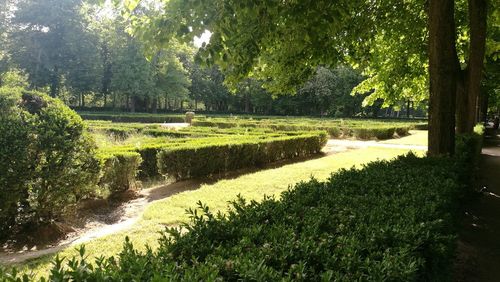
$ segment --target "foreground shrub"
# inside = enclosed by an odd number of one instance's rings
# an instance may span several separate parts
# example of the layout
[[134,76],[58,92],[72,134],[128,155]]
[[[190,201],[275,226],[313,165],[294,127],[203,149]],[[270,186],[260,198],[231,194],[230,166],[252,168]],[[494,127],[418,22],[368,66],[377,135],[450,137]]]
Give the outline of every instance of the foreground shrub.
[[60,101],[41,93],[23,91],[22,89],[4,88],[0,90],[0,203],[1,229],[5,231],[17,224],[26,225],[35,225],[56,219],[77,201],[90,195],[95,191],[99,173],[99,165],[96,157],[94,144],[84,130],[82,119]]
[[341,170],[325,182],[311,181],[299,184],[281,195],[281,199],[266,198],[261,202],[237,200],[227,215],[212,213],[209,208],[199,203],[198,210],[190,210],[192,222],[180,228],[170,228],[161,236],[159,250],[140,253],[127,241],[119,258],[98,258],[95,265],[87,263],[82,248],[81,258],[69,261],[66,266],[57,258],[49,279],[88,281],[217,281],[411,281],[446,281],[449,277],[455,242],[455,227],[459,216],[460,202],[464,189],[458,174],[464,164],[448,158],[417,158],[411,154],[392,161],[381,161],[369,164],[362,169]]

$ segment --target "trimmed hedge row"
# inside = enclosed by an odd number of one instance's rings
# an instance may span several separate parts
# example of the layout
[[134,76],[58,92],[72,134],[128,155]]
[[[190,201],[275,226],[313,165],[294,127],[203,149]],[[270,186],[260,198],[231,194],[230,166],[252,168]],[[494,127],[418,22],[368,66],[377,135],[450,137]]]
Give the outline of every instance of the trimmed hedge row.
[[213,121],[209,120],[196,120],[191,125],[196,126],[226,128],[236,128],[240,127],[259,128],[269,128],[274,130],[283,131],[325,130],[333,138],[349,138],[354,137],[358,139],[373,139],[375,138],[381,140],[390,139],[397,135],[401,137],[409,134],[409,130],[413,128],[414,125],[408,124],[395,125],[389,124],[369,124],[365,125],[355,124],[341,124],[340,121],[331,123],[327,125],[301,124],[275,123],[248,121],[221,121],[217,120]]
[[247,203],[242,198],[232,203],[232,210],[226,215],[212,213],[209,208],[199,203],[199,210],[190,210],[191,222],[181,228],[167,228],[159,243],[159,249],[154,252],[150,249],[145,253],[137,252],[127,240],[119,258],[100,258],[94,267],[86,261],[83,248],[81,258],[73,260],[65,268],[60,260],[55,261],[49,279],[88,281],[156,281],[160,280],[179,281],[423,281],[445,281],[450,279],[450,269],[454,253],[457,223],[460,216],[460,201],[464,195],[465,187],[461,181],[460,172],[468,165],[451,158],[419,158],[410,154],[391,161],[380,161],[369,164],[362,169],[341,170],[325,182],[312,181],[297,184],[294,188],[283,193],[280,200],[266,198],[260,203],[254,201]]
[[123,192],[127,190],[136,188],[137,183],[136,178],[142,161],[141,154],[134,152],[121,152],[111,155],[101,156],[101,167],[102,175],[98,185],[112,193]]
[[184,123],[185,119],[184,115],[166,115],[144,114],[120,114],[98,113],[78,113],[84,120],[103,120],[115,122],[127,122],[150,123]]
[[218,144],[196,147],[186,146],[161,150],[158,155],[158,166],[161,174],[178,179],[183,179],[206,176],[218,173],[224,173],[232,170],[262,165],[285,159],[292,159],[298,157],[304,157],[319,153],[328,140],[325,133],[315,135],[309,135],[289,137],[283,137],[269,141],[264,141],[246,142],[230,144]]

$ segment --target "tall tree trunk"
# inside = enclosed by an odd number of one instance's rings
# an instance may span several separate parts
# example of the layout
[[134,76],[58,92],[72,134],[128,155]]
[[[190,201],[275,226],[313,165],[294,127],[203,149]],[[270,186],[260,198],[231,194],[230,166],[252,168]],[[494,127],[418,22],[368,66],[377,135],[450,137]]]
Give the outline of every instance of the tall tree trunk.
[[410,117],[411,106],[411,102],[409,99],[407,102],[407,106],[406,108],[407,112],[406,112],[408,120]]
[[430,0],[429,5],[429,63],[430,85],[429,126],[428,147],[429,155],[451,155],[454,153],[455,141],[455,99],[457,83],[456,81],[457,77],[458,64],[455,43],[454,0]]
[[51,77],[50,92],[50,96],[52,97],[56,97],[58,92],[59,86],[59,76],[58,67],[54,65],[54,69]]
[[478,111],[478,100],[480,95],[481,83],[483,73],[486,39],[487,13],[487,0],[468,0],[469,11],[470,39],[469,58],[466,85],[467,96],[469,102],[467,110],[468,121],[466,129],[466,132],[472,132],[477,121]]
[[244,97],[245,101],[245,113],[249,113],[250,109],[250,95],[247,93],[246,92]]
[[112,68],[109,49],[107,43],[103,43],[101,49],[101,56],[103,60],[102,62],[103,64],[103,72],[101,84],[101,92],[103,96],[104,100],[104,107],[106,107],[107,103],[107,97],[109,96],[111,87],[112,73]]
[[489,94],[487,91],[485,91],[481,93],[480,98],[480,106],[479,121],[483,122],[486,121],[487,115],[488,106]]
[[157,112],[158,106],[158,97],[154,97],[152,100],[151,106],[152,110],[152,113],[157,113],[158,111]]
[[457,92],[457,133],[471,133],[478,120],[478,102],[480,94],[481,81],[484,63],[486,36],[487,0],[468,0],[469,23],[470,35],[469,53],[467,67],[459,81]]
[[456,83],[457,81],[456,92],[456,133],[460,133],[459,134],[467,132],[467,126],[469,117],[468,116],[469,99],[466,90],[466,80],[467,70],[457,69],[457,78]]
[[133,113],[135,113],[136,109],[136,97],[134,96],[132,96],[130,100],[130,111]]

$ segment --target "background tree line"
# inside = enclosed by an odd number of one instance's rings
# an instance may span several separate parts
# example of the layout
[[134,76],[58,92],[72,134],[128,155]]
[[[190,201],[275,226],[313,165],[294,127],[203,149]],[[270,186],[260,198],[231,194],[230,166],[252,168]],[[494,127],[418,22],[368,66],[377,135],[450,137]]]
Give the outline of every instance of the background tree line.
[[[8,83],[22,84],[31,89],[44,91],[74,107],[95,109],[137,111],[174,111],[190,109],[214,112],[292,115],[324,115],[341,117],[382,115],[397,116],[410,113],[407,109],[416,108],[421,110],[412,112],[423,117],[426,106],[426,99],[419,99],[414,104],[409,97],[391,100],[389,104],[379,97],[372,99],[368,108],[363,102],[372,92],[369,88],[364,95],[351,95],[353,88],[366,78],[358,71],[344,64],[332,67],[317,67],[313,76],[304,84],[279,95],[271,94],[266,85],[274,83],[261,78],[248,78],[229,88],[225,83],[226,78],[217,65],[207,65],[196,60],[198,49],[193,44],[172,40],[158,48],[149,48],[127,30],[130,24],[130,17],[124,18],[117,7],[87,0],[0,0],[2,8],[0,14],[0,85]],[[154,16],[158,9],[142,5],[134,10],[134,17]]]

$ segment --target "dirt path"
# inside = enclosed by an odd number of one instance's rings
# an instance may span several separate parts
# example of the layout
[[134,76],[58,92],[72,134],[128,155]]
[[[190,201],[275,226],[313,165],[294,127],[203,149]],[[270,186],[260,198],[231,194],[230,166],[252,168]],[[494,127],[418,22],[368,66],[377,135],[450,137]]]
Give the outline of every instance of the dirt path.
[[496,133],[486,136],[479,165],[480,165],[475,189],[483,191],[478,199],[474,199],[467,204],[466,209],[466,216],[463,223],[463,227],[459,237],[458,254],[456,274],[456,281],[479,281],[483,282],[496,281],[500,281],[500,137]]

